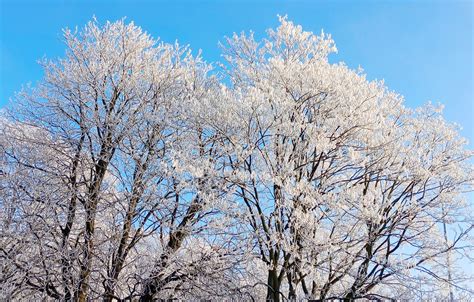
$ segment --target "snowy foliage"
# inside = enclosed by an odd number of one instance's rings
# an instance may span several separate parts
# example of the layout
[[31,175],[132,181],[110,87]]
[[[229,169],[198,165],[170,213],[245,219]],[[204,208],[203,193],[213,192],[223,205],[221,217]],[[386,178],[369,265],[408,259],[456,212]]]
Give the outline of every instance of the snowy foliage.
[[250,34],[234,35],[221,45],[224,61],[217,70],[183,46],[156,41],[134,24],[120,21],[99,26],[97,21],[89,22],[81,32],[63,31],[67,52],[63,59],[42,62],[46,76],[36,87],[19,93],[12,111],[0,120],[0,298],[10,300],[142,300],[177,298],[187,300],[206,299],[267,300],[387,298],[418,299],[468,298],[471,277],[458,268],[460,261],[471,261],[473,217],[464,193],[472,190],[474,173],[472,155],[456,127],[442,119],[442,108],[429,104],[416,110],[405,107],[401,96],[389,90],[382,81],[368,81],[361,70],[354,71],[342,63],[330,63],[327,57],[338,50],[330,35],[308,33],[283,17],[279,17],[280,25],[259,42]]

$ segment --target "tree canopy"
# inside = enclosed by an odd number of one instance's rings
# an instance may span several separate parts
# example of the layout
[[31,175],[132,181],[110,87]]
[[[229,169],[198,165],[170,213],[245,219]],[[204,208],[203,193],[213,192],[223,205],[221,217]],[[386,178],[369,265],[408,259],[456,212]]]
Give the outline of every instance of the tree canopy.
[[39,84],[18,94],[9,113],[0,118],[0,298],[17,300],[28,299],[77,301],[100,300],[107,301],[169,299],[230,299],[256,301],[281,301],[339,299],[461,299],[472,294],[471,276],[457,266],[472,253],[473,206],[465,199],[473,184],[472,151],[468,150],[457,126],[442,119],[442,107],[430,104],[414,109],[405,107],[403,97],[388,89],[382,81],[368,81],[362,70],[352,70],[343,63],[331,63],[327,58],[338,50],[330,35],[309,33],[281,16],[280,25],[259,42],[251,33],[231,36],[222,45],[223,62],[213,65],[192,54],[189,47],[157,41],[133,23],[90,21],[81,32],[64,30],[66,53],[63,59],[41,61],[45,76]]

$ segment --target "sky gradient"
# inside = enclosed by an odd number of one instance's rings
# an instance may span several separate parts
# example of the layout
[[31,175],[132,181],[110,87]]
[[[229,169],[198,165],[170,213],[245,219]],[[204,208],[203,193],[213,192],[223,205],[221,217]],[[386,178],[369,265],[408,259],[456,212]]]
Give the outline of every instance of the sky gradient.
[[33,84],[41,78],[42,72],[37,60],[43,57],[52,58],[63,56],[65,47],[61,42],[62,27],[81,27],[95,15],[99,22],[112,21],[125,17],[143,28],[155,38],[159,37],[166,42],[178,41],[182,44],[189,44],[193,50],[202,49],[204,58],[210,63],[221,59],[217,43],[234,32],[253,30],[258,38],[263,36],[266,28],[278,26],[277,14],[284,15],[307,30],[319,33],[322,29],[333,36],[339,52],[331,57],[332,62],[343,61],[352,68],[362,67],[370,79],[384,79],[388,87],[405,96],[407,106],[416,107],[428,101],[444,103],[446,119],[463,125],[462,135],[470,140],[470,148],[474,146],[473,46],[473,2],[468,0],[462,1],[267,1],[97,1],[52,1],[0,0],[0,108],[7,106],[9,98],[25,84],[29,82]]

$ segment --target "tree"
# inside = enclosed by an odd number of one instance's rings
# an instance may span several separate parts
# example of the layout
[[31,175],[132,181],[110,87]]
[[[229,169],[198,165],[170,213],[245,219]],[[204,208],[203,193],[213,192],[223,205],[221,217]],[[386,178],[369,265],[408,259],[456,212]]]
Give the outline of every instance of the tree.
[[[147,301],[172,281],[192,277],[177,264],[186,238],[200,230],[207,216],[220,210],[215,202],[220,195],[212,189],[218,185],[218,179],[209,177],[215,168],[213,136],[204,136],[202,129],[191,119],[189,110],[213,90],[214,80],[205,76],[209,68],[197,57],[192,57],[189,50],[178,45],[159,44],[132,23],[127,25],[122,21],[105,24],[101,29],[94,20],[79,34],[66,30],[64,36],[68,49],[65,58],[56,62],[44,61],[45,79],[35,90],[19,95],[18,102],[24,105],[15,113],[15,122],[5,124],[2,128],[5,140],[2,144],[7,174],[6,179],[13,178],[2,204],[16,213],[14,218],[9,218],[4,231],[12,234],[2,245],[2,258],[13,265],[20,276],[7,277],[4,282],[11,283],[12,279],[19,279],[11,298],[36,292],[54,299],[83,301],[101,296],[106,300],[138,296]],[[155,237],[159,257],[147,250],[148,267],[127,271],[126,266],[134,266],[142,254],[138,243],[150,236]],[[23,266],[24,259],[18,259],[17,250],[26,246],[32,250],[23,252],[30,260]],[[194,261],[205,261],[194,256]],[[195,265],[187,259],[188,266]]]
[[473,189],[472,151],[468,151],[455,126],[443,121],[440,108],[429,104],[414,111],[404,106],[402,97],[388,90],[381,81],[367,81],[361,70],[355,72],[342,63],[330,63],[328,57],[337,50],[329,34],[313,35],[280,16],[280,26],[260,42],[244,34],[231,37],[223,48],[225,61],[220,70],[214,69],[186,47],[158,42],[133,24],[89,22],[82,32],[63,32],[67,50],[64,59],[42,62],[46,74],[37,87],[18,94],[13,112],[0,120],[0,193],[1,213],[0,270],[1,296],[7,299],[93,300],[214,299],[218,297],[255,300],[338,299],[415,297],[422,299],[425,291],[446,298],[470,293],[463,282],[470,279],[456,270],[455,261],[473,251],[470,243],[474,219],[462,194]]
[[[328,55],[337,50],[329,35],[314,36],[280,16],[280,27],[275,31],[269,30],[267,39],[257,43],[251,35],[235,35],[228,40],[224,50],[237,109],[231,119],[238,135],[229,134],[227,140],[232,149],[229,164],[240,176],[233,183],[238,187],[236,197],[247,211],[245,219],[254,232],[255,252],[268,267],[267,298],[277,302],[282,298],[293,300],[301,296],[322,300],[332,297],[348,299],[377,297],[377,288],[396,282],[407,283],[412,272],[426,273],[439,280],[454,283],[433,265],[449,253],[471,247],[461,243],[473,228],[473,221],[463,209],[458,194],[471,188],[473,176],[469,159],[473,153],[464,149],[465,141],[458,136],[457,129],[441,118],[439,109],[430,105],[416,110],[411,110],[403,106],[401,97],[387,89],[382,82],[367,81],[362,73],[353,71],[343,64],[329,64]],[[449,224],[459,227],[447,245],[439,228],[447,220],[443,207],[449,207]]]

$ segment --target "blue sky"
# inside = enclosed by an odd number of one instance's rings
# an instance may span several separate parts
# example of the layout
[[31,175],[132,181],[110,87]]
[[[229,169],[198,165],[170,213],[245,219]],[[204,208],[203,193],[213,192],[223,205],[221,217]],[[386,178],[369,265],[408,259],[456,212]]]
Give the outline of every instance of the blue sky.
[[29,82],[34,83],[41,78],[42,72],[36,61],[43,57],[54,58],[64,55],[64,46],[61,41],[61,29],[65,27],[81,27],[95,15],[100,22],[126,17],[142,27],[154,37],[159,37],[166,42],[173,42],[177,39],[181,44],[190,44],[194,50],[202,49],[204,58],[211,62],[221,59],[217,44],[226,35],[252,29],[258,38],[264,35],[264,29],[277,26],[277,14],[283,15],[287,14],[290,20],[302,25],[304,29],[318,33],[323,29],[335,39],[339,53],[332,57],[332,61],[344,61],[353,68],[362,66],[370,79],[384,79],[389,88],[405,96],[407,106],[415,107],[428,101],[441,102],[446,105],[445,114],[446,118],[463,126],[462,134],[471,141],[470,146],[474,146],[473,52],[473,1],[461,1],[245,1],[71,1],[45,0],[41,1],[9,0],[0,0],[0,108],[6,106],[9,98],[25,84]]

